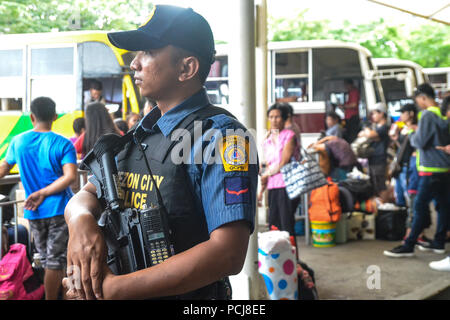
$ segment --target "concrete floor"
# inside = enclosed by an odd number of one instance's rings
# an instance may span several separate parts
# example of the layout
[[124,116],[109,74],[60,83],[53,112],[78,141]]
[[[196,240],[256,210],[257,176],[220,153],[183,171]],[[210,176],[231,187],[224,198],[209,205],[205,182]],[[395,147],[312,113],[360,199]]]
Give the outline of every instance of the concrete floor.
[[[403,300],[448,299],[450,288],[450,272],[438,272],[428,267],[429,262],[443,259],[447,255],[440,255],[415,249],[415,258],[390,258],[383,255],[383,250],[389,250],[400,244],[400,241],[369,240],[351,240],[346,243],[337,245],[331,248],[317,248],[310,245],[306,245],[304,237],[297,237],[297,242],[299,249],[299,258],[314,270],[318,292],[320,299],[345,300],[389,300],[398,299]],[[242,293],[249,289],[241,287],[246,283],[238,278],[232,284],[236,289],[233,294],[238,299],[249,299]],[[427,238],[433,238],[436,222],[436,212],[432,209],[432,226],[425,231]],[[264,212],[259,213],[260,233],[267,229],[264,218]],[[379,270],[379,283],[376,283],[374,270]],[[450,244],[446,243],[447,254],[450,254]],[[380,284],[377,290],[376,284]],[[370,285],[375,288],[370,289]]]
[[[421,251],[416,249],[416,256],[412,258],[390,258],[383,255],[383,251],[397,246],[401,242],[396,242],[377,240],[355,240],[329,248],[317,248],[306,245],[303,237],[298,237],[299,253],[300,259],[305,262],[315,271],[316,283],[320,299],[347,299],[351,300],[396,299],[427,299],[450,287],[450,273],[435,271],[429,268],[428,263],[435,260],[441,260],[446,256]],[[374,276],[379,269],[379,290]],[[447,244],[447,255],[450,251],[450,244]]]

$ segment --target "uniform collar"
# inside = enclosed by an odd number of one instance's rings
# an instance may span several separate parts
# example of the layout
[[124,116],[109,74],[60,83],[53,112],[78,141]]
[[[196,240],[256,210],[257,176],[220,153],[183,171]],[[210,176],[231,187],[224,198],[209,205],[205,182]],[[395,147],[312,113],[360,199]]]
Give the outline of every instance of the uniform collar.
[[171,109],[162,116],[158,107],[153,108],[141,121],[139,125],[147,132],[155,132],[159,129],[166,137],[174,130],[179,123],[192,113],[210,104],[205,88],[202,89],[178,105]]

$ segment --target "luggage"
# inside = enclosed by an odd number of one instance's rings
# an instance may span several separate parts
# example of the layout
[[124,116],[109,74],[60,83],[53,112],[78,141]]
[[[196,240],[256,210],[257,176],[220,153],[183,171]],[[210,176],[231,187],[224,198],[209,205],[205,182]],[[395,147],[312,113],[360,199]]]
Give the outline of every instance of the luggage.
[[378,209],[378,213],[376,219],[376,238],[379,239],[393,241],[397,241],[402,240],[406,233],[407,208],[400,208],[397,210],[388,210]]
[[340,186],[339,187],[340,197],[340,201],[343,214],[344,213],[353,211],[355,205],[355,201],[354,197],[350,191],[344,187]]
[[293,157],[290,162],[285,165],[280,169],[288,196],[292,200],[302,195],[327,184],[325,176],[321,170],[319,164],[303,149],[302,149],[304,156],[302,160],[298,161]]
[[296,249],[292,244],[288,232],[284,231],[273,230],[261,233],[258,233],[258,271],[263,278],[266,285],[267,292],[271,300],[298,300],[298,281],[296,269]]
[[341,216],[340,220],[336,223],[336,233],[335,240],[336,244],[342,244],[347,242],[348,237],[347,233],[348,224],[348,220],[349,218],[348,213],[343,213]]
[[342,187],[346,189],[351,192],[355,200],[356,201],[361,202],[369,199],[375,195],[375,193],[371,184],[369,180],[348,179],[346,180],[338,183],[339,187]]
[[44,295],[44,286],[37,280],[30,263],[27,258],[27,251],[25,245],[18,243],[10,245],[8,253],[4,256],[0,262],[0,300],[40,300]]
[[350,240],[375,240],[376,230],[375,216],[372,214],[367,214],[360,212],[353,212],[351,216],[348,221],[347,230],[347,238]]
[[373,147],[371,146],[372,142],[372,141],[364,137],[360,137],[351,143],[351,148],[356,156],[356,157],[361,158],[368,158],[373,155],[374,151],[375,151]]
[[340,201],[340,193],[338,185],[330,181],[328,184],[319,188],[315,189],[311,192],[310,198],[309,217],[310,221],[335,222],[339,220],[342,213],[342,209]]

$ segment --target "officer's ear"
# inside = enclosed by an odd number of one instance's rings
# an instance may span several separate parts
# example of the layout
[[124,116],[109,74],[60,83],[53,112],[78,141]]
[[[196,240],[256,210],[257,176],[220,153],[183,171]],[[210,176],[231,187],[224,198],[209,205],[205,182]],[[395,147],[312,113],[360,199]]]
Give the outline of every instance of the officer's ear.
[[182,58],[179,65],[180,67],[180,73],[178,77],[179,82],[184,82],[192,79],[196,77],[198,74],[200,66],[200,63],[197,57],[192,56],[189,56]]

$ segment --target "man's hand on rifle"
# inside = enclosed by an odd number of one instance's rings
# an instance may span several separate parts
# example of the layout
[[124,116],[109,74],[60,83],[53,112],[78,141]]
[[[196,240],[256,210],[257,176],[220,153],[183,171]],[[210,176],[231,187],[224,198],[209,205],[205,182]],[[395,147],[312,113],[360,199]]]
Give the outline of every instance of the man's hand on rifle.
[[76,220],[69,224],[69,237],[67,255],[67,278],[63,279],[63,284],[67,290],[67,299],[102,299],[102,284],[104,276],[104,266],[106,266],[106,245],[101,231],[96,221],[92,215],[78,216]]

